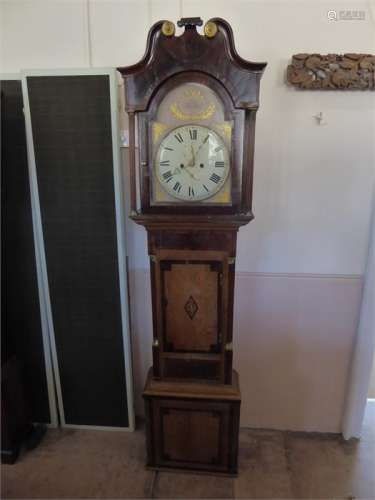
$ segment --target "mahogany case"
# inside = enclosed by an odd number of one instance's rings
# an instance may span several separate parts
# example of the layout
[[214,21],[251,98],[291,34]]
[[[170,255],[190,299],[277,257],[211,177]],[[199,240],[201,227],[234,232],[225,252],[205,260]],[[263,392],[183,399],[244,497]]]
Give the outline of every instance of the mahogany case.
[[[237,472],[239,415],[241,399],[237,375],[232,369],[232,342],[234,285],[237,230],[252,220],[252,200],[255,118],[259,103],[260,80],[266,64],[247,61],[239,56],[234,45],[232,29],[224,19],[214,18],[206,23],[204,35],[196,31],[203,21],[199,18],[183,18],[177,24],[186,28],[179,37],[174,34],[173,23],[159,20],[149,31],[145,56],[135,65],[119,68],[125,83],[125,108],[129,117],[129,154],[131,219],[147,229],[150,262],[153,321],[153,366],[149,373],[144,392],[146,418],[148,465],[155,468],[172,468],[230,474]],[[189,82],[206,86],[213,90],[222,104],[224,121],[231,124],[231,133],[227,140],[230,147],[230,194],[228,203],[186,202],[179,200],[156,204],[153,199],[153,171],[154,165],[152,127],[163,99],[181,85]],[[136,126],[138,130],[139,145],[135,146]]]

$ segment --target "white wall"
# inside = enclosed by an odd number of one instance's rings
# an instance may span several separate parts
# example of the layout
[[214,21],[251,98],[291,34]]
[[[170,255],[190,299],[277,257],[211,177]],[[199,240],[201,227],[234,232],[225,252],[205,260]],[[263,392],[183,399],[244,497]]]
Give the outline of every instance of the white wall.
[[[233,25],[238,52],[245,58],[268,61],[261,88],[261,106],[258,114],[256,144],[256,166],[254,192],[255,221],[240,231],[238,270],[252,272],[342,274],[361,274],[364,268],[370,208],[371,179],[373,175],[375,115],[374,110],[374,92],[299,92],[284,83],[285,69],[291,55],[298,52],[375,52],[375,22],[368,2],[304,1],[186,0],[182,1],[102,0],[2,0],[1,36],[3,51],[0,71],[14,73],[23,68],[57,67],[115,66],[133,63],[143,55],[148,27],[155,20],[166,17],[175,21],[180,15],[199,15],[205,19],[214,16],[224,17]],[[327,10],[346,8],[365,10],[366,21],[327,21]],[[147,259],[145,253],[136,255],[134,267],[147,268]],[[312,116],[323,111],[325,124],[319,126]]]
[[[156,20],[166,18],[176,22],[180,16],[223,17],[232,24],[238,53],[247,59],[268,62],[261,87],[261,103],[257,123],[255,163],[254,204],[255,221],[240,230],[238,247],[237,314],[235,324],[235,363],[240,372],[243,395],[243,424],[304,430],[339,431],[340,423],[361,292],[361,276],[365,266],[375,155],[375,92],[299,92],[285,85],[285,69],[293,53],[302,52],[338,53],[351,52],[375,53],[375,29],[374,10],[369,2],[354,0],[350,2],[307,0],[290,1],[244,0],[48,0],[2,0],[0,33],[3,49],[0,72],[16,72],[22,68],[39,67],[117,66],[134,63],[143,56],[148,28]],[[145,230],[129,222],[127,230],[133,288],[133,326],[137,393],[140,394],[146,368],[151,362],[150,353],[151,323],[149,314],[144,315],[144,298],[149,292]],[[327,10],[365,10],[365,21],[327,21]],[[323,112],[324,122],[320,127],[312,116],[319,112]],[[254,350],[259,349],[259,356],[254,359]]]

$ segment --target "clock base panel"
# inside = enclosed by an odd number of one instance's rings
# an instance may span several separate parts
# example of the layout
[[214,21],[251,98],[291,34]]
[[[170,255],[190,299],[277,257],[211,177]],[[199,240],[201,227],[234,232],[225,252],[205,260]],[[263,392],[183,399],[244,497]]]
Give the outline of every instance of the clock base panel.
[[239,422],[241,397],[238,380],[238,374],[233,370],[232,384],[222,385],[203,382],[189,381],[165,381],[153,379],[152,368],[150,370],[143,395],[145,403],[147,451],[148,457],[147,467],[159,470],[183,470],[187,472],[196,472],[226,475],[237,475],[237,469]]

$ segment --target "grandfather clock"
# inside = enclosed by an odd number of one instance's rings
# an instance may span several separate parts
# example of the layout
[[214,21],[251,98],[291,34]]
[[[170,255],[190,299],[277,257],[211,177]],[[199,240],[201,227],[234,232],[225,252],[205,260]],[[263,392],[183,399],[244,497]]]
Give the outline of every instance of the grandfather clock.
[[[175,25],[169,21],[158,21],[149,32],[145,57],[134,66],[119,68],[125,83],[126,110],[129,116],[129,134],[131,201],[131,218],[147,230],[150,261],[153,316],[153,366],[149,372],[143,396],[145,400],[148,466],[159,469],[184,469],[233,474],[237,472],[239,413],[241,399],[237,374],[232,368],[232,334],[236,240],[239,227],[251,221],[254,140],[256,112],[258,108],[260,80],[266,64],[246,61],[237,54],[230,25],[220,18],[208,20],[201,35],[195,27],[203,25],[201,18],[182,18],[177,24],[185,30],[180,36],[175,36]],[[135,145],[136,127],[138,132],[138,151]]]

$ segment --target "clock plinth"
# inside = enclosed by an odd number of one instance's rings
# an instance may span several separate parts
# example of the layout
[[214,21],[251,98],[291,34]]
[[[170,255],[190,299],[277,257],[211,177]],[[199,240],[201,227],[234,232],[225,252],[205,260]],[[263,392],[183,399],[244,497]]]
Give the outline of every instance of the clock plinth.
[[[174,25],[169,21],[160,21],[150,29],[145,57],[135,65],[118,69],[124,78],[126,110],[129,116],[129,150],[131,219],[147,229],[150,263],[153,318],[153,362],[143,394],[145,402],[148,458],[148,466],[155,468],[173,468],[234,475],[237,470],[239,415],[241,399],[237,375],[232,368],[232,343],[234,288],[237,234],[239,228],[252,220],[252,186],[256,112],[258,108],[260,79],[266,64],[246,61],[235,52],[232,29],[227,22],[218,18],[209,20],[204,27],[204,35],[199,34],[195,28],[203,23],[199,18],[185,18],[178,23],[186,28],[182,35],[176,37]],[[136,126],[138,130],[139,146],[135,147]]]
[[143,394],[146,412],[147,462],[148,467],[159,470],[177,469],[232,475],[237,475],[238,438],[241,397],[237,373],[233,371],[232,383],[225,385],[216,385],[204,382],[198,383],[155,380],[150,369]]

